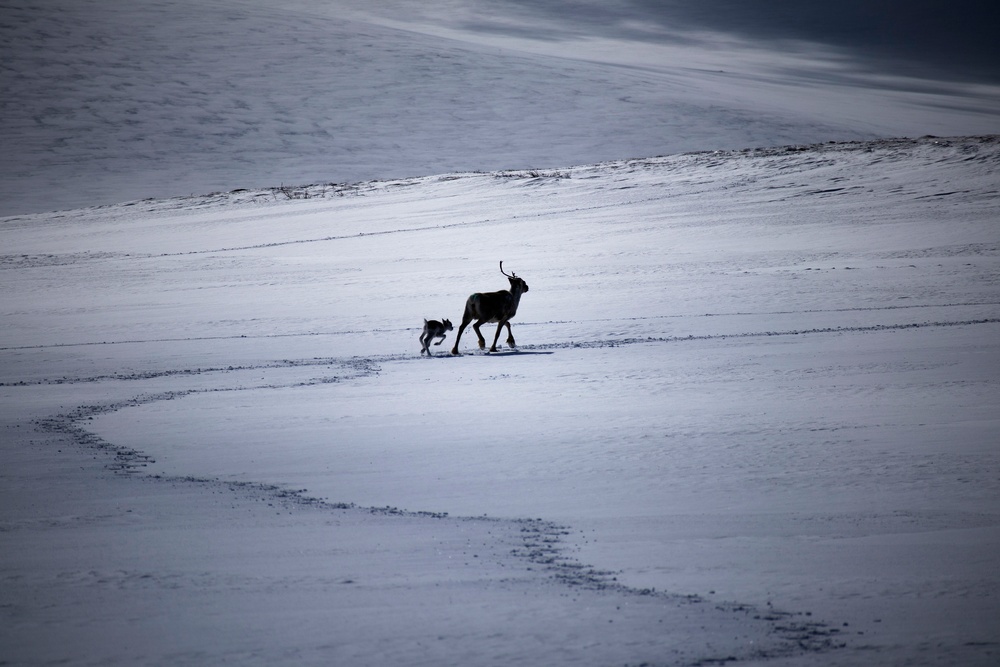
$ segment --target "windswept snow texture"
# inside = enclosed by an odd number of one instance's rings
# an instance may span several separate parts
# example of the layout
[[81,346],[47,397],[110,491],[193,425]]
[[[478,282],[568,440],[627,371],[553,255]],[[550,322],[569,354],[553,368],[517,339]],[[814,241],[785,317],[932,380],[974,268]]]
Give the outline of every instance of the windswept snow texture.
[[[152,663],[575,665],[639,664],[996,665],[1000,652],[1000,244],[1000,139],[996,136],[825,144],[617,161],[556,170],[507,171],[231,192],[0,219],[0,399],[4,431],[0,490],[0,662]],[[467,330],[458,357],[447,354],[456,332],[430,357],[419,354],[423,318],[459,320],[469,293],[505,288],[498,261],[529,283],[512,327],[520,348],[483,355]]]
[[[707,149],[726,149],[881,137],[996,133],[1000,130],[1000,84],[973,75],[998,69],[989,61],[990,47],[950,49],[940,43],[976,45],[975,33],[956,38],[955,23],[933,13],[935,31],[909,29],[923,14],[912,5],[895,14],[882,3],[867,3],[863,9],[829,5],[849,31],[824,31],[824,16],[803,21],[796,3],[755,13],[750,2],[713,11],[702,3],[670,3],[538,0],[456,0],[426,3],[391,0],[134,0],[49,0],[33,3],[0,1],[0,119],[4,139],[0,160],[0,216],[141,199],[305,183],[346,183],[460,171],[547,168]],[[983,42],[993,46],[991,22],[966,16],[989,34]],[[941,51],[964,56],[956,62],[937,63]]]

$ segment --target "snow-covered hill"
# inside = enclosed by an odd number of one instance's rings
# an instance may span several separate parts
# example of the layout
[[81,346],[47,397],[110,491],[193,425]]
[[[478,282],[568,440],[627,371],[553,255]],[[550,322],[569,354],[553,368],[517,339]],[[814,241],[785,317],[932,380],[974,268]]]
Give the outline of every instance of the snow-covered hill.
[[[755,13],[725,8],[704,14],[721,25],[689,24],[690,3],[577,2],[468,0],[429,3],[339,0],[165,0],[110,3],[105,0],[49,0],[43,3],[0,3],[0,115],[3,149],[0,153],[0,215],[74,208],[134,199],[317,182],[345,183],[470,170],[550,168],[695,150],[726,149],[881,137],[994,133],[1000,131],[1000,89],[995,82],[969,82],[969,65],[943,75],[929,66],[899,74],[897,57],[857,59],[857,53],[801,35],[752,37],[731,19]],[[897,13],[882,4],[865,10],[848,32],[857,35],[882,11],[891,24],[922,13],[911,3]],[[940,45],[948,21],[935,11],[933,45]],[[774,29],[780,22],[772,7],[761,14]],[[839,19],[850,22],[850,6],[836,7]],[[902,29],[883,31],[897,39],[908,35]]]
[[[0,219],[0,370],[4,464],[0,473],[0,661],[418,664],[699,664],[732,658],[776,664],[995,664],[1000,590],[994,557],[1000,544],[1000,314],[997,137],[926,138],[673,155],[557,169],[453,173],[363,183],[246,190]],[[458,358],[447,354],[455,333],[429,359],[418,354],[422,318],[459,319],[468,293],[505,288],[498,261],[530,284],[512,326],[520,351],[484,356],[467,330]]]

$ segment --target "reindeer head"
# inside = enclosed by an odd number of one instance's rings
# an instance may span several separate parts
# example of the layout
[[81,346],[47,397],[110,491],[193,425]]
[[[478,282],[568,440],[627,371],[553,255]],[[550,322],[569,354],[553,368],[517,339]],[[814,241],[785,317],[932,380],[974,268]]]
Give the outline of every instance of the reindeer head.
[[508,279],[510,283],[512,293],[516,291],[520,293],[529,291],[529,288],[526,282],[521,278],[517,277],[515,273],[508,274],[502,270],[502,261],[500,261],[500,270]]

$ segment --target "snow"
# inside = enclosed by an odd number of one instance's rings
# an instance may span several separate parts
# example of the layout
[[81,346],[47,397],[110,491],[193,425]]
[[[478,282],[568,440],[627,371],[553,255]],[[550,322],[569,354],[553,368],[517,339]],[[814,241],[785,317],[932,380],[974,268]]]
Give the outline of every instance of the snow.
[[[577,2],[572,11],[555,1],[358,2],[353,0],[167,0],[109,3],[102,0],[50,0],[44,3],[6,3],[0,32],[0,113],[5,131],[0,166],[0,216],[159,197],[309,183],[347,183],[473,170],[548,168],[708,149],[725,149],[885,137],[996,133],[1000,124],[999,82],[967,80],[971,67],[958,67],[954,77],[902,75],[886,69],[898,59],[861,60],[841,47],[807,39],[757,40],[709,26],[684,27],[651,3]],[[709,15],[734,16],[725,8]],[[909,4],[898,15],[917,13]]]
[[[907,31],[922,24],[922,9],[909,7],[891,41],[865,45],[876,24],[845,32],[870,10],[841,6],[836,21],[728,5],[677,7],[670,3],[447,0],[435,3],[290,0],[57,1],[4,7],[0,30],[0,320],[0,664],[540,664],[995,665],[1000,647],[1000,422],[1000,306],[997,214],[1000,92],[985,48],[946,49],[962,17],[939,17],[935,40],[919,55]],[[507,288],[498,261],[529,283],[512,326],[519,348],[484,355],[467,329],[453,357],[454,330],[430,358],[418,352],[423,318],[460,320],[469,293]]]
[[[751,664],[994,664],[997,650],[1000,459],[997,416],[1000,315],[996,190],[1000,145],[996,137],[888,140],[684,154],[547,170],[467,172],[339,186],[315,185],[146,201],[3,219],[2,382],[4,441],[1,658],[12,662],[441,664],[696,664],[732,658]],[[455,332],[429,358],[419,354],[423,318],[459,320],[468,293],[505,288],[498,261],[529,283],[512,326],[519,349],[483,355],[467,330],[457,358],[448,354]]]

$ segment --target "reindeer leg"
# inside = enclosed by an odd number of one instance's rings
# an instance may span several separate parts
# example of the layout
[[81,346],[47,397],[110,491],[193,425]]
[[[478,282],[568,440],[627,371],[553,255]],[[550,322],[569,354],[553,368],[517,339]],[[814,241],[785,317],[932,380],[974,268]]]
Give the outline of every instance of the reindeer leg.
[[477,336],[480,349],[485,349],[486,345],[485,339],[481,333],[480,328],[482,324],[487,322],[488,320],[484,319],[482,320],[478,320],[473,326],[474,329]]
[[437,345],[441,345],[444,341],[446,338],[446,334],[442,334],[439,336],[440,340],[433,344]]
[[501,332],[506,322],[499,322],[494,339],[493,343],[490,349],[490,352],[497,352],[496,343],[499,338]]
[[505,324],[507,328],[508,333],[508,337],[506,341],[510,348],[516,348],[516,343],[513,337],[511,327],[508,320]]
[[427,344],[425,339],[426,333],[422,333],[419,338],[421,345],[421,355],[428,351]]
[[451,354],[456,356],[460,354],[458,349],[460,340],[463,332],[472,319],[472,316],[467,307],[466,311],[463,317],[462,323],[458,329],[454,345],[451,351]]

